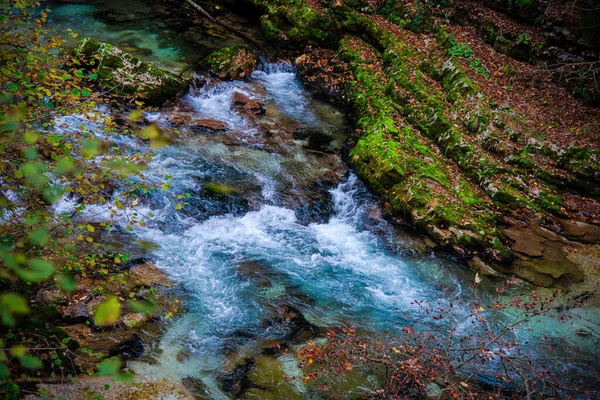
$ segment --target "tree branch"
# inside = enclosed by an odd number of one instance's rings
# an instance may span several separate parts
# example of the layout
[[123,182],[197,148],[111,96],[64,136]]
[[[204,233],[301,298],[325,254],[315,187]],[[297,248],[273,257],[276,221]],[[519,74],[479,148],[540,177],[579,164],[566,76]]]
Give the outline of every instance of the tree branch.
[[211,15],[198,4],[191,0],[185,0],[189,5],[210,21],[226,29],[244,40],[257,49],[262,51],[261,46],[256,42],[245,34],[234,28],[226,24],[225,24],[211,16]]

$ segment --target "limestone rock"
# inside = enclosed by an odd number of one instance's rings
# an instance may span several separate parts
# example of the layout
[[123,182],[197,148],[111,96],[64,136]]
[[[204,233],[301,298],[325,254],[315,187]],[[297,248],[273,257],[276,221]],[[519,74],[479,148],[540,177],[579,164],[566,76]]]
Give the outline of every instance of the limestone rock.
[[143,264],[135,266],[130,269],[131,274],[133,275],[140,284],[147,286],[168,286],[168,278],[166,274],[159,269],[152,262],[148,262]]
[[588,224],[578,221],[560,220],[559,224],[566,234],[577,239],[581,241],[593,243],[600,243],[600,226]]
[[498,274],[491,266],[487,264],[482,260],[478,257],[476,256],[467,261],[471,268],[472,268],[480,273],[485,276],[497,276]]
[[514,242],[511,246],[514,251],[533,257],[541,257],[543,253],[542,254],[543,246],[542,248],[543,239],[536,235],[532,234],[528,231],[515,229],[505,229],[504,232]]
[[130,96],[143,99],[153,104],[160,104],[184,91],[188,83],[174,75],[136,57],[110,44],[99,42],[91,38],[86,38],[81,41],[74,50],[75,56],[81,58],[87,67],[96,69],[97,78],[103,88],[121,96]]

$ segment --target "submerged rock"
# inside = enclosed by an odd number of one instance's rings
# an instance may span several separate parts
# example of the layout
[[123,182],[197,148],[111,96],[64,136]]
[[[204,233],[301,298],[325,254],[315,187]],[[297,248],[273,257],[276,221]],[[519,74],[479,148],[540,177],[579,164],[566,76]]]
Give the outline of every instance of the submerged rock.
[[247,398],[264,399],[285,399],[290,400],[297,399],[299,400],[304,398],[299,392],[295,390],[294,386],[288,379],[285,373],[285,369],[282,362],[279,359],[263,356],[256,360],[254,366],[248,375],[249,380],[253,383],[253,387],[249,389],[246,395]]
[[206,58],[205,62],[210,72],[222,79],[229,79],[234,80],[248,78],[253,71],[257,68],[258,63],[258,59],[252,48],[246,45],[227,47],[213,52]]
[[253,385],[248,376],[255,363],[254,359],[251,358],[243,360],[243,362],[234,366],[232,371],[217,377],[217,379],[219,386],[224,392],[232,394],[238,397],[242,395],[253,386]]
[[[148,381],[148,380],[129,382],[117,382],[108,377],[89,376],[83,375],[74,380],[64,380],[69,383],[55,384],[40,384],[39,387],[45,394],[49,398],[59,398],[67,400],[72,400],[84,398],[101,398],[107,400],[130,400],[132,399],[143,400],[170,399],[175,400],[191,400],[205,398],[188,387],[187,382],[180,383],[171,381],[164,380]],[[27,399],[38,399],[38,395],[31,395],[24,398]]]
[[132,55],[110,44],[99,42],[91,38],[86,38],[81,41],[74,50],[74,54],[82,59],[85,65],[96,70],[97,78],[103,88],[116,95],[143,99],[152,104],[160,104],[184,91],[189,84],[180,78]]

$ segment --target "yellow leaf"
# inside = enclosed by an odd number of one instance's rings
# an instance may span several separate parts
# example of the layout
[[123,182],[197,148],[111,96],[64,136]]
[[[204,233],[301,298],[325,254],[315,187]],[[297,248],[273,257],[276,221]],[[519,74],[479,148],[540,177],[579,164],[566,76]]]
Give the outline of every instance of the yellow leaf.
[[87,227],[86,227],[89,232],[92,233],[96,230],[95,229],[92,225],[88,224],[87,223]]
[[94,320],[99,326],[103,326],[112,325],[117,322],[120,316],[121,312],[121,305],[117,298],[112,296],[105,300],[97,306],[94,315]]

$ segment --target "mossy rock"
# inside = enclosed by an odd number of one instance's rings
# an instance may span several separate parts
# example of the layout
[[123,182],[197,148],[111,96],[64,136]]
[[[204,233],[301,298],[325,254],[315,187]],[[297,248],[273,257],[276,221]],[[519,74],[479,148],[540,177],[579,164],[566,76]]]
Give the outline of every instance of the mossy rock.
[[96,70],[97,79],[105,90],[120,96],[138,98],[146,101],[151,104],[159,105],[183,92],[189,86],[186,81],[176,76],[134,56],[110,44],[97,41],[91,38],[85,38],[77,45],[74,51],[74,55],[80,58],[88,68]]
[[286,399],[291,400],[296,399],[300,400],[304,398],[294,387],[292,383],[288,381],[283,364],[280,360],[266,356],[258,358],[248,376],[253,385],[245,394],[244,399]]
[[251,47],[246,45],[240,45],[223,48],[215,51],[208,56],[205,61],[210,73],[222,79],[229,79],[234,80],[248,78],[257,67],[258,63],[258,58]]

